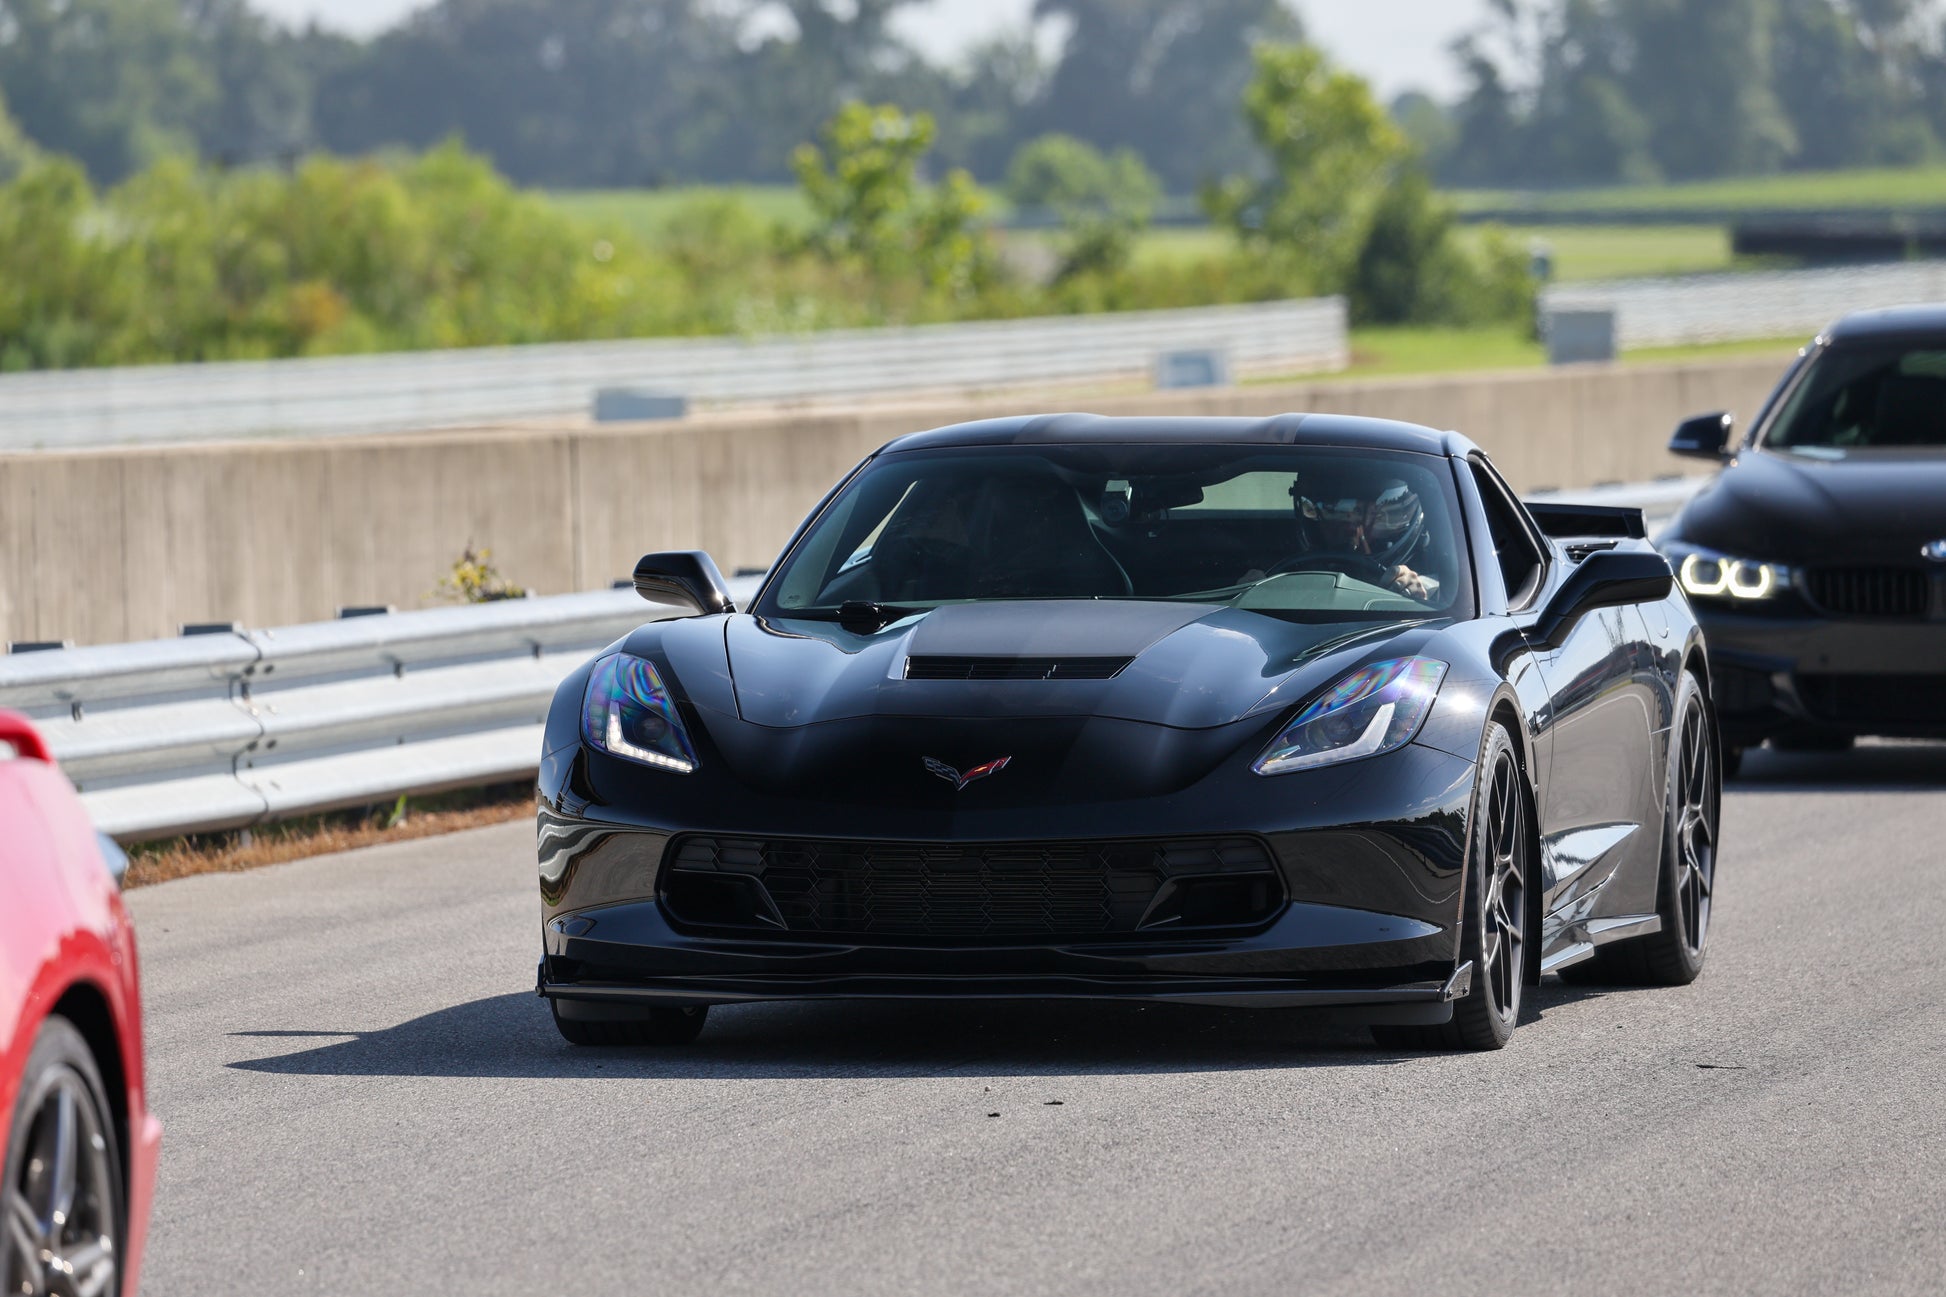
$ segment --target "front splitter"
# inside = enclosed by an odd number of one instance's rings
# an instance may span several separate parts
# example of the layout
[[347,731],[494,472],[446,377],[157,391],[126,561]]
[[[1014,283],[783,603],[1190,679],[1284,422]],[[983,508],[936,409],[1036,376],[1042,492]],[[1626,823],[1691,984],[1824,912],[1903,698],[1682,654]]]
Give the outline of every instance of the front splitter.
[[1443,980],[1424,980],[1381,986],[1354,986],[1233,978],[1092,978],[1072,976],[1002,977],[909,975],[895,977],[858,975],[710,978],[659,978],[626,983],[548,981],[543,964],[537,994],[553,1001],[564,1017],[609,1018],[632,1007],[715,1005],[797,1000],[1109,1000],[1235,1008],[1342,1010],[1362,1021],[1436,1025],[1451,1020],[1453,1004],[1471,991],[1473,966],[1469,960]]

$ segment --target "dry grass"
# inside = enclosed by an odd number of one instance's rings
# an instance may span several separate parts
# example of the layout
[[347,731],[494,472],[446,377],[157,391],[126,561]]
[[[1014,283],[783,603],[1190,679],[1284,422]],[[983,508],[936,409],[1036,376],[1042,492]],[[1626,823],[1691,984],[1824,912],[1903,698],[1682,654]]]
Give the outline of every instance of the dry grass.
[[126,886],[134,888],[207,873],[238,872],[305,858],[532,818],[537,808],[531,784],[524,783],[416,799],[404,799],[392,805],[329,813],[252,829],[184,837],[131,846]]

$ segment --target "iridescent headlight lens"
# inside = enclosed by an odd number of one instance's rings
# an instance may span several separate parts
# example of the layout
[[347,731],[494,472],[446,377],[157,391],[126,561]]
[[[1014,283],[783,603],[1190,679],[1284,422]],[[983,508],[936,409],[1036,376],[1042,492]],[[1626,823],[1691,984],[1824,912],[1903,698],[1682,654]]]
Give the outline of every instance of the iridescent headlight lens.
[[626,654],[617,654],[597,662],[584,699],[583,737],[592,746],[630,760],[677,773],[691,773],[697,768],[697,759],[673,699],[652,663]]
[[1681,584],[1686,593],[1695,597],[1752,601],[1767,599],[1789,586],[1790,570],[1774,564],[1731,558],[1700,552],[1692,552],[1682,559],[1678,572]]
[[1277,737],[1252,766],[1257,774],[1276,775],[1379,755],[1404,745],[1416,734],[1430,710],[1448,668],[1446,663],[1424,658],[1403,658],[1377,663],[1352,674],[1307,706]]

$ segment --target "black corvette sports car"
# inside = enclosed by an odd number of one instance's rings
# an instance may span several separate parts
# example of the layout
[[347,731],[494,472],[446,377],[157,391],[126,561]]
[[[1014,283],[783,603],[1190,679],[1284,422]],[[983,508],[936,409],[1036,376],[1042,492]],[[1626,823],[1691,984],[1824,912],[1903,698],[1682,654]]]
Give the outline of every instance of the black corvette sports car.
[[733,609],[714,564],[696,552],[644,557],[636,588],[697,615],[643,626],[566,680],[553,703],[542,762],[539,848],[545,936],[539,986],[567,1040],[583,1044],[678,1043],[695,1037],[709,1005],[795,997],[1117,997],[1237,1006],[1326,1006],[1361,1017],[1395,1043],[1496,1048],[1509,1038],[1527,986],[1548,970],[1621,982],[1688,983],[1703,965],[1721,790],[1709,668],[1692,613],[1633,510],[1522,506],[1472,443],[1411,425],[1335,417],[1169,420],[1069,415],[975,423],[896,439],[856,468],[803,524],[745,612]]
[[1728,465],[1680,515],[1662,542],[1706,628],[1730,769],[1742,748],[1768,741],[1780,747],[1843,748],[1861,734],[1946,739],[1946,305],[1867,312],[1843,319],[1805,349],[1739,445],[1727,414],[1705,415],[1682,424],[1670,449]]

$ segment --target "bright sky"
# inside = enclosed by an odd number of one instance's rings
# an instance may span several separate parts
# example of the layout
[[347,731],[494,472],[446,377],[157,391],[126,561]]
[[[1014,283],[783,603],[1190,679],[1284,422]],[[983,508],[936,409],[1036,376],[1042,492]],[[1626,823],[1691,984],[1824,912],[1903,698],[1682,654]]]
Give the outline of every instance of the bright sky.
[[[1292,0],[1315,38],[1346,64],[1371,80],[1386,99],[1406,88],[1423,88],[1447,98],[1458,91],[1457,79],[1446,49],[1454,38],[1483,22],[1488,0]],[[935,56],[948,56],[981,37],[1024,20],[1034,0],[932,0],[901,17],[909,37]],[[326,25],[361,34],[377,31],[424,4],[426,0],[250,0],[260,9],[296,23],[314,19]]]

